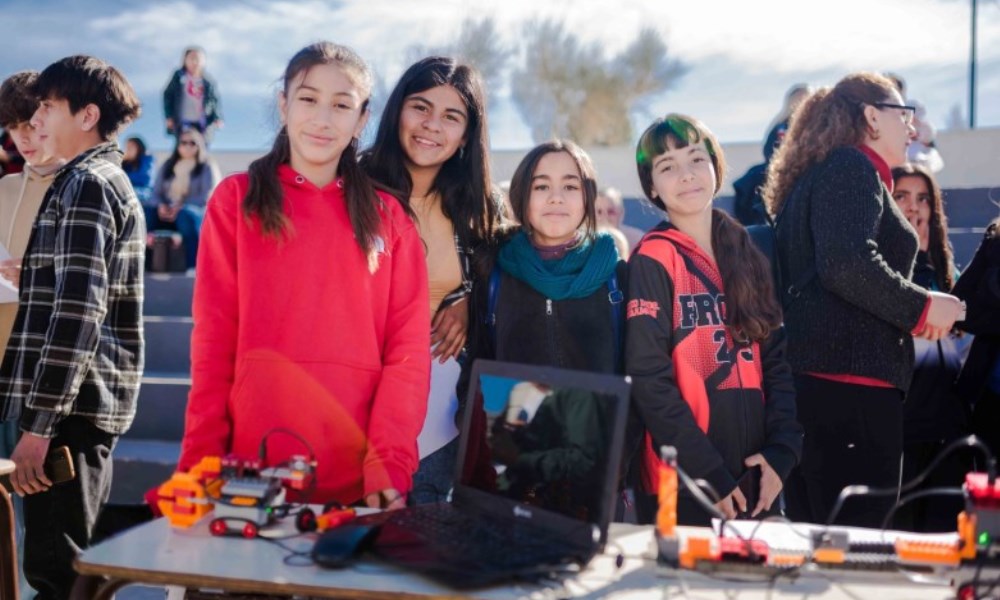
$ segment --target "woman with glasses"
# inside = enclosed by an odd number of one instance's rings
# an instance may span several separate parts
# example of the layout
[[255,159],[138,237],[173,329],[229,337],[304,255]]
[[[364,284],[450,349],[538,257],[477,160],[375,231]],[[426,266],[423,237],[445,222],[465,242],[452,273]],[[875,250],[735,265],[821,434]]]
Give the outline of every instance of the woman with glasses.
[[150,201],[145,206],[147,230],[151,232],[160,229],[175,229],[181,234],[184,244],[186,265],[189,270],[195,267],[199,235],[207,201],[220,179],[218,167],[208,153],[203,135],[194,127],[184,127],[179,135],[174,151],[158,172]]
[[[786,484],[788,516],[797,521],[826,522],[843,487],[854,483],[892,490],[899,485],[904,395],[910,384],[914,361],[913,334],[935,341],[948,334],[961,311],[961,303],[952,295],[928,290],[910,281],[919,239],[892,198],[892,168],[905,164],[914,109],[905,105],[891,81],[880,75],[858,72],[812,94],[793,115],[789,132],[774,157],[763,195],[769,211],[777,217],[777,249],[783,285],[781,292],[788,338],[788,358],[796,377],[798,419],[806,430],[802,460]],[[896,495],[854,497],[845,503],[836,522],[878,527]]]

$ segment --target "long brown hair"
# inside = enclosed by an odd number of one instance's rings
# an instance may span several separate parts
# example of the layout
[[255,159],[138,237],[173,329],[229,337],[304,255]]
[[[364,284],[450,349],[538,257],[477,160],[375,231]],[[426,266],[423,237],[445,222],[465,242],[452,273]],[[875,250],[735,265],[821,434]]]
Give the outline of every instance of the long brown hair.
[[930,261],[935,273],[935,278],[939,289],[944,292],[950,292],[954,284],[955,268],[952,249],[947,234],[947,219],[944,209],[942,192],[935,179],[925,167],[910,163],[892,169],[892,175],[894,183],[905,177],[917,177],[923,179],[929,192],[931,204],[930,209],[928,252]]
[[[724,212],[713,208],[711,237],[713,250],[725,289],[726,303],[725,325],[736,340],[762,341],[781,326],[783,316],[775,293],[769,262],[755,246],[745,228]],[[716,194],[719,190],[725,171],[725,161],[722,149],[713,133],[700,121],[683,115],[671,114],[655,121],[642,135],[637,146],[637,168],[641,184],[648,199],[665,211],[664,200],[653,197],[652,165],[655,158],[670,149],[678,149],[704,141],[716,173]]]
[[[243,205],[244,216],[251,221],[258,219],[263,235],[281,240],[289,233],[290,222],[284,212],[284,192],[277,174],[278,166],[290,163],[291,151],[286,127],[282,126],[269,153],[251,163],[248,170],[249,186]],[[381,203],[372,182],[357,163],[357,138],[343,150],[337,168],[338,176],[343,179],[345,202],[355,238],[368,260],[369,271],[374,272],[377,267],[376,241],[381,223],[378,208]],[[319,65],[337,65],[359,90],[363,100],[361,111],[363,115],[369,108],[369,97],[372,86],[372,73],[362,58],[349,48],[329,42],[319,42],[304,48],[294,55],[286,67],[283,78],[283,91],[287,97],[291,83],[298,76]]]
[[765,205],[773,216],[778,214],[795,183],[808,168],[825,160],[831,151],[839,147],[860,145],[864,140],[869,128],[864,114],[865,105],[888,101],[896,90],[891,80],[879,74],[862,72],[846,76],[833,87],[820,88],[801,104],[792,116],[788,133],[771,160],[767,180],[762,192]]

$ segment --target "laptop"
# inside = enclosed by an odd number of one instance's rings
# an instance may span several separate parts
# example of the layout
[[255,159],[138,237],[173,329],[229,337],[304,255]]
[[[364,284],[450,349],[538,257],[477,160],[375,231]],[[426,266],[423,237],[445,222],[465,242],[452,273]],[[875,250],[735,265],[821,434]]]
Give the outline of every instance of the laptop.
[[456,588],[479,587],[512,579],[537,579],[587,562],[604,548],[617,494],[630,387],[628,377],[481,360],[474,363],[467,406],[461,427],[455,482],[450,502],[418,506],[382,514],[385,520],[372,546],[375,554],[388,562],[417,571]]

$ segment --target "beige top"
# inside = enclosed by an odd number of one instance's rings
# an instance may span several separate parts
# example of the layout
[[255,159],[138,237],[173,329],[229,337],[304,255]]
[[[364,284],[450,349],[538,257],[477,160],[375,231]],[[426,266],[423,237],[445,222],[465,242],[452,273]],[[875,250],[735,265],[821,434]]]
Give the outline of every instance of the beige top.
[[[29,165],[25,165],[23,173],[7,175],[0,180],[0,241],[14,258],[21,258],[26,251],[35,218],[40,208],[46,192],[54,179],[55,172],[42,176]],[[0,304],[0,357],[5,350],[12,330],[18,307],[16,303]]]
[[454,227],[450,220],[444,215],[440,196],[436,192],[424,197],[411,196],[410,204],[417,217],[417,225],[420,236],[424,243],[428,268],[431,316],[434,316],[443,298],[462,284],[462,273],[454,237]]

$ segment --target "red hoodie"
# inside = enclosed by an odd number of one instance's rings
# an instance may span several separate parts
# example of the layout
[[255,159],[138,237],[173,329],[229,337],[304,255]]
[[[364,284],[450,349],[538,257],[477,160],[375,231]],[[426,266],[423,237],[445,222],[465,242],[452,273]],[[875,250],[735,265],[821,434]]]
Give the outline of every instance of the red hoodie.
[[[416,228],[395,199],[381,194],[383,223],[377,272],[370,274],[365,256],[355,241],[339,179],[320,189],[285,165],[278,172],[284,192],[284,212],[289,221],[288,236],[281,242],[261,234],[258,220],[248,223],[241,208],[249,184],[246,173],[224,179],[211,197],[201,234],[193,308],[192,381],[179,469],[187,470],[205,456],[232,453],[249,458],[257,457],[264,434],[276,427],[286,428],[306,439],[318,461],[317,486],[311,501],[353,503],[368,494],[391,487],[407,494],[418,463],[416,438],[424,421],[429,384],[430,319],[425,255]],[[307,451],[292,435],[276,434],[268,439],[266,460],[269,465]]]

